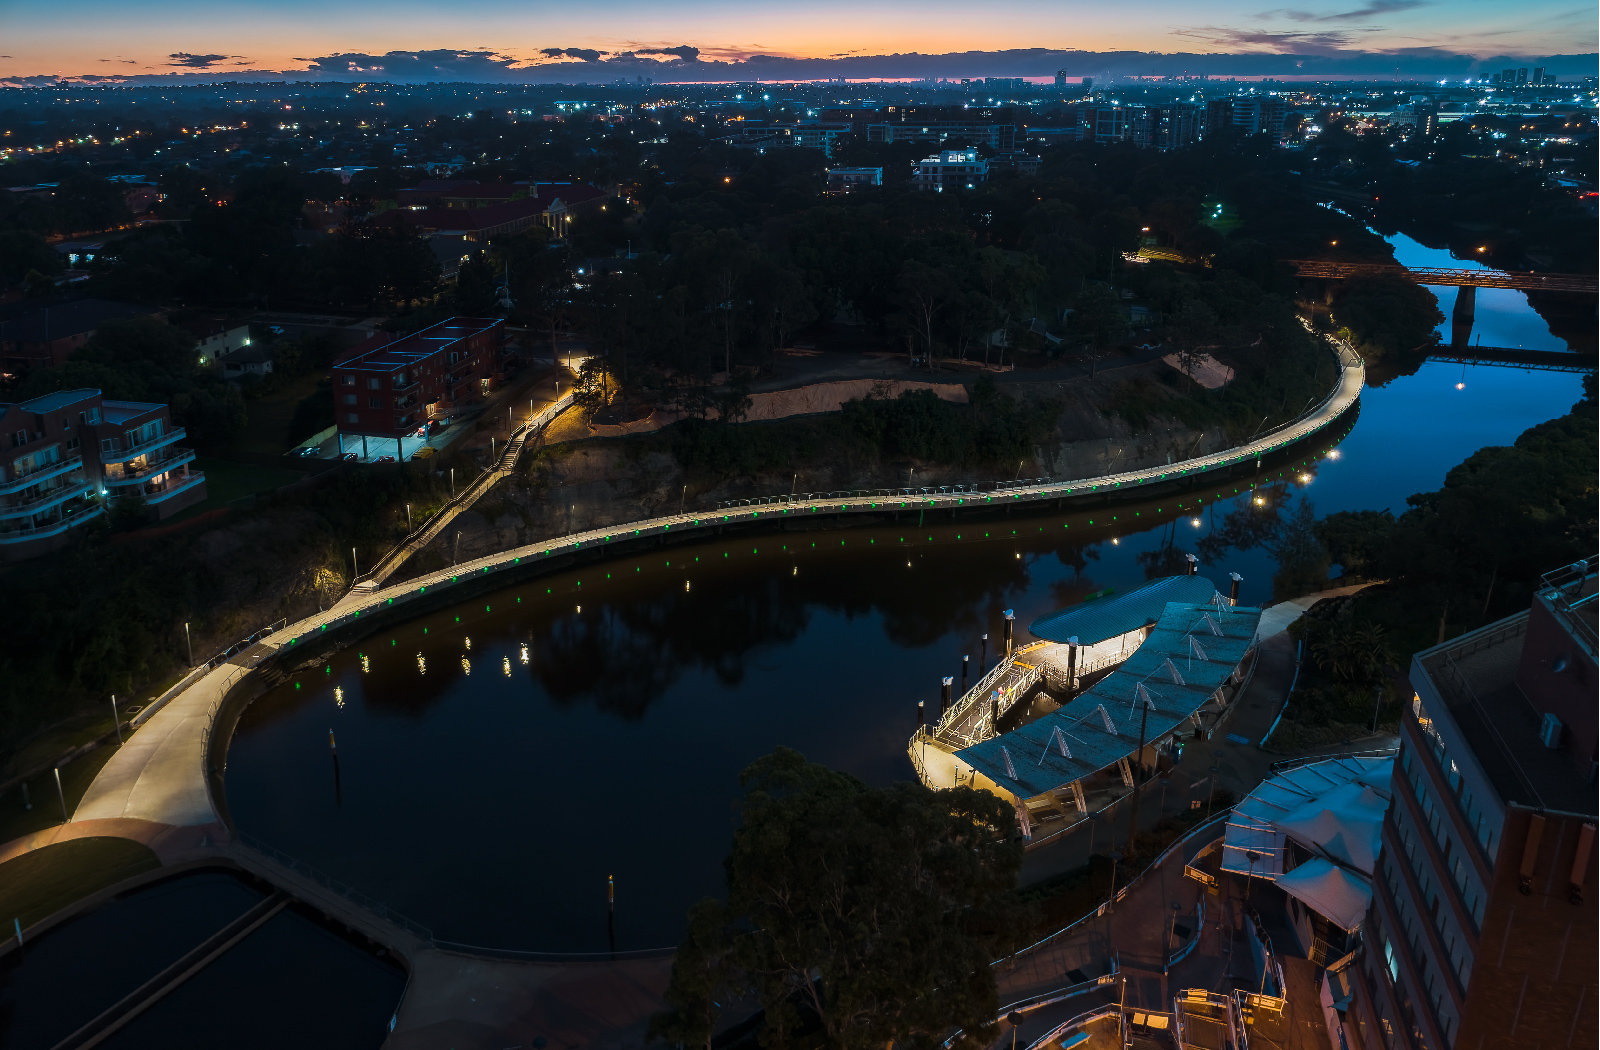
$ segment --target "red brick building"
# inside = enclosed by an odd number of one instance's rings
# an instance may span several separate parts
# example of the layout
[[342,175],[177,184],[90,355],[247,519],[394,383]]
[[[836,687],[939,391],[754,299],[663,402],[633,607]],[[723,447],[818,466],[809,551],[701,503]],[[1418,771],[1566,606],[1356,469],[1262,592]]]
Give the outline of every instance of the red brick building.
[[187,432],[172,425],[168,405],[106,400],[98,389],[78,389],[56,392],[22,403],[0,403],[0,560],[18,560],[64,545],[75,528],[101,517],[108,501],[127,495],[140,499],[153,517],[164,518],[207,498],[204,475],[191,469],[194,451],[180,445]]
[[401,439],[417,435],[430,422],[454,416],[487,394],[493,386],[499,349],[504,337],[503,322],[499,319],[456,317],[409,335],[381,333],[353,347],[336,361],[332,373],[340,453],[349,452],[368,460],[389,454],[402,459],[408,451]]

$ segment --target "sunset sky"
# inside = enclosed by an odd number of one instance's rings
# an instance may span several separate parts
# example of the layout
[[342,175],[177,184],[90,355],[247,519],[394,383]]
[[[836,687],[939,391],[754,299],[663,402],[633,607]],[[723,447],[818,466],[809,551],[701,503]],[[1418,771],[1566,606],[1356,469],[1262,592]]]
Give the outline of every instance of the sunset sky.
[[812,0],[808,3],[630,0],[583,4],[461,0],[455,3],[354,0],[334,4],[304,0],[159,0],[131,4],[123,0],[0,0],[0,76],[145,74],[196,70],[304,70],[318,56],[444,48],[491,52],[523,62],[547,62],[540,49],[585,49],[615,53],[690,44],[706,59],[740,58],[753,54],[809,57],[1038,48],[1180,52],[1407,52],[1429,48],[1484,56],[1588,53],[1597,49],[1595,5],[1559,0],[1284,0],[1293,6],[1271,8],[1258,0],[1095,0]]

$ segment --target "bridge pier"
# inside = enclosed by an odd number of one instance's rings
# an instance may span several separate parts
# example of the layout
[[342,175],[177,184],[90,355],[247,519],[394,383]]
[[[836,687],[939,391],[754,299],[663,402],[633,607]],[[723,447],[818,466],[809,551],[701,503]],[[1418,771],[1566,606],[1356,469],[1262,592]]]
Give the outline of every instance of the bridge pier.
[[1475,300],[1476,286],[1463,284],[1458,286],[1452,313],[1451,332],[1451,347],[1464,347],[1470,344],[1471,331],[1475,316]]

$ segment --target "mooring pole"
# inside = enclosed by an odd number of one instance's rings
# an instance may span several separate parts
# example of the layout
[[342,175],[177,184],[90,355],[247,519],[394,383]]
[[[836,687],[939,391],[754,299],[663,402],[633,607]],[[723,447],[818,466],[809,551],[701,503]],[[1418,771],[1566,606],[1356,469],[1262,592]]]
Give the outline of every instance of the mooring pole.
[[963,655],[961,665],[962,694],[964,695],[968,691],[970,655]]

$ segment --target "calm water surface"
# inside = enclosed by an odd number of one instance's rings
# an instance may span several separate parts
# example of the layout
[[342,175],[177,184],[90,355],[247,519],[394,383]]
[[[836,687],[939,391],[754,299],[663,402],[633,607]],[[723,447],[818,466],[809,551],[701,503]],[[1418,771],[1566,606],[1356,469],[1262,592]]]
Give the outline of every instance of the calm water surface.
[[[1195,513],[1193,494],[1108,512],[761,536],[656,552],[520,585],[365,640],[254,702],[230,748],[228,802],[239,827],[357,886],[453,941],[556,952],[606,950],[606,876],[617,877],[616,947],[643,948],[675,944],[687,906],[720,891],[741,768],[781,743],[874,785],[914,776],[904,750],[919,699],[937,705],[939,677],[959,674],[961,653],[978,662],[980,633],[999,640],[1002,609],[1015,608],[1020,633],[1031,619],[1105,586],[1123,589],[1182,567],[1182,552],[1250,508],[1234,482],[1228,500]],[[1498,368],[1473,370],[1460,390],[1460,366],[1430,364],[1364,394],[1359,419],[1337,452],[1274,494],[1280,512],[1310,498],[1318,511],[1404,507],[1407,495],[1439,487],[1448,469],[1485,444],[1511,443],[1526,427],[1564,413],[1582,393],[1578,376]],[[1244,602],[1270,598],[1273,556],[1259,547],[1213,551],[1201,570],[1224,587],[1229,570],[1245,576]],[[338,740],[339,782],[327,744],[330,728]]]

